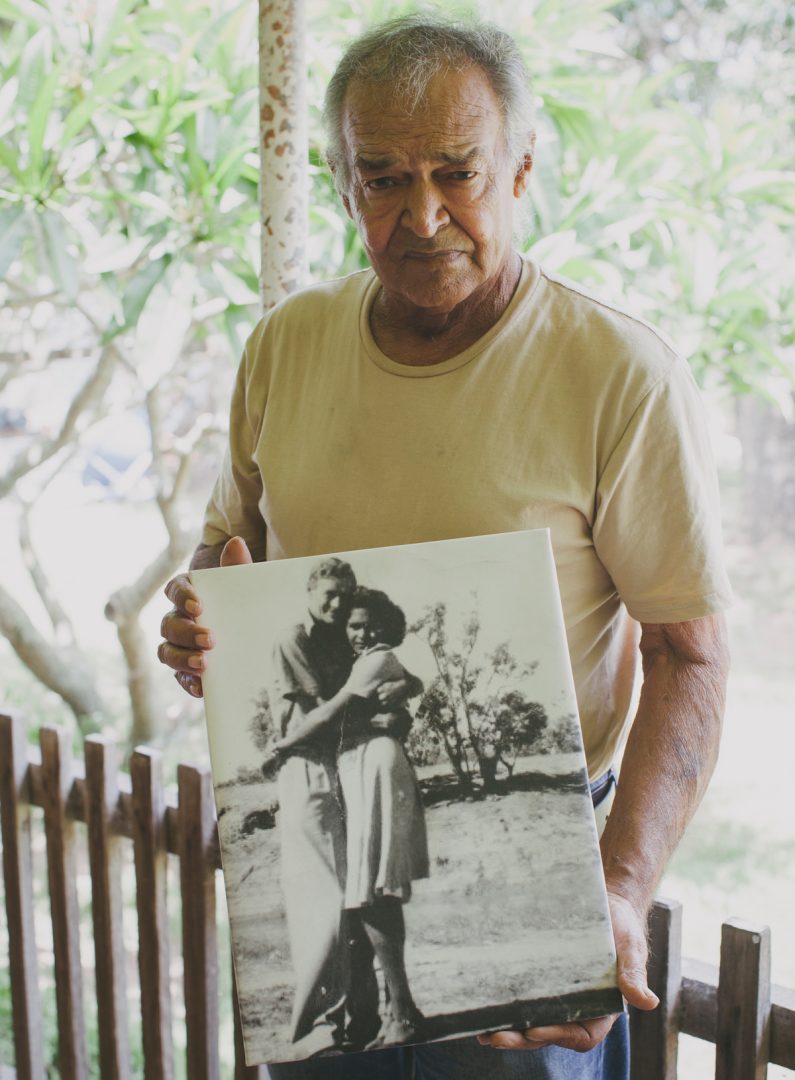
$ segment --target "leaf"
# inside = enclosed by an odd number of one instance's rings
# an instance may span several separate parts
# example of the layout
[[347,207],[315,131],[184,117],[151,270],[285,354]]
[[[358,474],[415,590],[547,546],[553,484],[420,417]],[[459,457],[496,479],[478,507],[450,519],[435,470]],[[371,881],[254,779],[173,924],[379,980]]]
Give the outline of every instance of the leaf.
[[44,141],[47,125],[51,112],[55,90],[61,77],[61,71],[60,66],[56,66],[42,84],[31,108],[28,123],[29,157],[29,170],[31,181],[35,177],[40,177],[44,150]]
[[31,37],[23,49],[20,57],[18,74],[19,82],[17,97],[17,105],[23,110],[29,110],[39,95],[42,86],[47,76],[47,71],[51,61],[51,37],[49,29],[44,27]]
[[[101,71],[111,50],[121,37],[128,21],[128,16],[138,0],[98,0],[92,27],[91,46],[92,59],[95,70]],[[140,62],[145,59],[145,54],[141,51],[136,54]]]
[[152,291],[164,275],[172,260],[172,256],[168,254],[156,260],[151,261],[131,279],[124,292],[122,299],[123,323],[119,324],[115,319],[103,336],[103,345],[135,324],[141,314]]
[[220,288],[222,296],[229,300],[231,305],[242,307],[255,305],[260,297],[256,286],[252,289],[250,283],[243,274],[237,273],[234,267],[229,267],[217,260],[212,263],[212,272],[216,279]]
[[24,173],[20,166],[18,156],[10,146],[0,138],[0,163],[11,172],[19,183],[24,184],[25,180]]
[[0,18],[12,22],[28,22],[38,26],[50,25],[52,21],[52,15],[43,5],[36,3],[31,0],[0,0]]
[[47,272],[68,298],[74,299],[78,292],[79,270],[77,261],[68,249],[69,243],[62,219],[56,211],[45,211],[41,217],[45,246],[45,251],[48,261]]
[[139,83],[144,82],[151,65],[146,57],[134,55],[125,59],[95,79],[87,96],[68,113],[59,142],[65,147],[83,128],[98,108],[102,107],[105,100],[110,99],[129,81],[134,80]]
[[28,221],[25,209],[22,204],[18,204],[8,209],[0,212],[0,279],[4,278],[8,269],[19,253],[24,239],[28,231]]
[[250,306],[240,306],[229,304],[222,315],[225,330],[234,356],[242,354],[245,343],[251,331],[252,323],[252,310]]

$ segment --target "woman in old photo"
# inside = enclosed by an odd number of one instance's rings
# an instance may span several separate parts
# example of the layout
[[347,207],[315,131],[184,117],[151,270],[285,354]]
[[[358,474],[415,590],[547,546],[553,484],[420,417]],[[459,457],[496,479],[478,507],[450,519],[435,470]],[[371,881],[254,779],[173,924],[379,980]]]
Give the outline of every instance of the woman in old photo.
[[405,670],[391,650],[402,642],[406,629],[405,615],[383,592],[359,587],[353,595],[345,631],[354,661],[350,676],[337,696],[276,746],[282,755],[322,728],[339,721],[337,765],[342,796],[345,802],[347,862],[344,907],[358,913],[382,969],[390,1008],[374,1045],[390,1045],[418,1040],[422,1018],[410,992],[404,961],[405,929],[402,905],[410,899],[413,881],[428,876],[427,835],[418,784],[402,744],[412,720],[405,706],[386,708],[380,705],[378,689],[389,683],[405,682],[408,698],[420,693],[423,685]]

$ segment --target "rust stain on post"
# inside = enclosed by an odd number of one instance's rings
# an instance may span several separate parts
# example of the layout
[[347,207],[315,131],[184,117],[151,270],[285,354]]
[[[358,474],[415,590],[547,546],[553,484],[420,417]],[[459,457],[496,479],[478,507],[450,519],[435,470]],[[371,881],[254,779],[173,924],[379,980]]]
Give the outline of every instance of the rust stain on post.
[[[260,197],[262,228],[261,233],[261,294],[263,309],[269,309],[305,282],[307,273],[308,155],[304,0],[260,0],[259,13],[260,97]],[[290,132],[290,140],[277,139],[277,133]]]

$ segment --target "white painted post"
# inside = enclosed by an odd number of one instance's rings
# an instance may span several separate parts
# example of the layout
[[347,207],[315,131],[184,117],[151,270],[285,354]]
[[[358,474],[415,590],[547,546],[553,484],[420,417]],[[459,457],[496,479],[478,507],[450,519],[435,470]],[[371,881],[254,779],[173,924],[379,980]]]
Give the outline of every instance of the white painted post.
[[305,283],[307,272],[308,196],[308,130],[306,89],[305,0],[259,0],[260,115],[261,297],[264,311]]

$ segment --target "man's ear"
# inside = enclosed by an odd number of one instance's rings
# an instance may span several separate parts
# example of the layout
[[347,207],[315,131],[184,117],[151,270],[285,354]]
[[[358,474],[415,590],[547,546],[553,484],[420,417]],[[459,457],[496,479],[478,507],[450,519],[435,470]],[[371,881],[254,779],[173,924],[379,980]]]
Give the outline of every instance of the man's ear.
[[[345,210],[349,217],[353,220],[353,215],[349,198],[348,196],[340,192],[340,197]],[[329,166],[332,176],[336,183],[337,177],[337,165],[329,161]]]
[[518,198],[522,196],[527,189],[534,161],[535,133],[531,131],[528,142],[528,146],[514,179],[514,195]]

